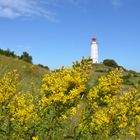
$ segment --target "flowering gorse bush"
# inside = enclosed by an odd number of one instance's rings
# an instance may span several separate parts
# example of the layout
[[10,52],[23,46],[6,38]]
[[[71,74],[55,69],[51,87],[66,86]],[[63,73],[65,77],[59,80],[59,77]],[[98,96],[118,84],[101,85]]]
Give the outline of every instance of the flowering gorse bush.
[[98,85],[90,89],[88,94],[87,95],[86,103],[89,104],[85,107],[85,111],[84,114],[81,114],[81,121],[78,127],[79,127],[80,135],[82,136],[86,134],[91,135],[89,136],[93,139],[108,139],[111,137],[115,137],[123,135],[127,136],[130,135],[136,137],[138,133],[138,127],[140,123],[140,104],[139,93],[135,90],[137,89],[129,89],[128,91],[124,91],[122,87],[122,82],[121,76],[123,75],[123,71],[121,69],[117,69],[114,71],[112,71],[106,76],[99,78]]
[[33,90],[26,93],[19,91],[18,86],[20,83],[19,76],[16,71],[9,72],[4,75],[0,82],[0,140],[46,140],[56,139],[60,140],[68,138],[75,139],[86,139],[97,140],[125,138],[130,137],[135,139],[139,136],[140,118],[140,93],[136,88],[132,89],[124,90],[122,85],[123,83],[122,77],[124,73],[122,69],[116,69],[110,72],[105,76],[100,77],[96,86],[89,86],[90,74],[93,66],[93,70],[94,68],[90,59],[82,59],[82,62],[77,62],[73,64],[72,68],[62,68],[58,70],[49,73],[45,75],[42,81],[42,85],[40,89],[36,89],[33,85]]
[[[40,109],[43,113],[41,117],[44,121],[46,118],[50,118],[50,120],[46,122],[46,126],[42,125],[49,131],[49,134],[46,130],[46,132],[50,140],[53,135],[54,131],[61,127],[64,129],[64,126],[62,127],[64,121],[65,121],[74,115],[75,115],[80,105],[80,103],[84,95],[87,93],[86,84],[88,82],[90,70],[91,70],[92,66],[90,59],[86,60],[85,62],[84,58],[80,63],[78,62],[74,64],[72,68],[61,68],[60,70],[52,72],[48,74],[44,77],[43,82],[41,89],[41,92],[42,96],[40,102]],[[51,125],[54,124],[56,125]]]
[[35,125],[35,120],[37,119],[37,115],[35,109],[34,104],[33,102],[34,98],[31,93],[19,93],[18,94],[17,89],[19,82],[19,76],[15,70],[14,71],[6,73],[0,83],[0,126],[0,139],[8,139],[12,140],[27,139],[31,137],[32,136],[28,136],[29,131],[31,127]]

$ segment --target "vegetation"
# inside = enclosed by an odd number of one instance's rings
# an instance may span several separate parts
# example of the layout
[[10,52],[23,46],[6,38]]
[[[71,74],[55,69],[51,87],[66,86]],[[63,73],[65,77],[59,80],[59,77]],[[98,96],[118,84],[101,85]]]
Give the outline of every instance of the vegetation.
[[12,51],[10,51],[10,49],[5,50],[1,49],[0,50],[0,54],[3,55],[10,57],[17,57],[17,55],[14,55],[16,54]]
[[[32,56],[29,56],[31,55],[27,52],[23,52],[21,56],[16,55],[14,52],[15,51],[12,51],[9,49],[6,50],[0,49],[0,55],[1,55],[14,58],[22,60],[28,63],[32,63],[30,64],[34,63],[32,61]],[[41,65],[43,64],[38,64],[38,66],[46,69],[49,70],[49,67],[47,66]]]
[[4,74],[8,72],[13,70],[17,70],[17,71],[19,75],[19,83],[20,81],[18,88],[19,91],[28,91],[32,90],[32,86],[36,86],[34,87],[39,88],[41,85],[41,81],[44,75],[45,74],[49,72],[48,70],[37,66],[38,65],[34,65],[18,59],[17,58],[7,57],[3,55],[0,55],[0,79],[2,78]]
[[[14,71],[8,72],[1,78],[0,87],[0,139],[3,140],[60,140],[66,139],[81,140],[91,140],[127,139],[129,138],[136,139],[140,138],[139,128],[140,124],[140,85],[134,85],[136,87],[124,89],[123,82],[123,76],[127,74],[121,69],[110,69],[104,65],[92,65],[91,59],[82,59],[82,61],[73,64],[72,68],[62,68],[55,71],[51,71],[45,75],[42,81],[41,87],[33,86],[31,90],[23,90],[18,88],[21,79],[18,71]],[[94,85],[92,79],[95,73],[102,73]],[[105,67],[103,71],[99,71],[100,67],[101,66]]]
[[31,63],[32,63],[32,56],[30,56],[28,52],[22,52],[24,53],[20,56],[17,55],[13,52],[15,51],[12,51],[9,49],[6,50],[0,49],[0,55],[2,55],[15,58],[20,59],[26,62]]
[[104,65],[116,68],[118,67],[118,65],[114,60],[110,59],[105,59],[103,62]]
[[47,66],[41,65],[43,64],[38,64],[38,66],[46,69],[49,70],[49,67]]
[[24,53],[20,56],[20,60],[21,59],[26,62],[31,63],[32,63],[32,56],[31,56],[26,52],[22,52]]

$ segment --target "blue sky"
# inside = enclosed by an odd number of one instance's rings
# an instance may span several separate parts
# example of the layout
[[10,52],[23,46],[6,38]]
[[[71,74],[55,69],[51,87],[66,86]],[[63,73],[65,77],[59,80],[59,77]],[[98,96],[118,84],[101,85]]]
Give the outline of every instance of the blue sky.
[[90,56],[90,49],[91,39],[93,35],[96,35],[99,45],[99,61],[101,62],[105,59],[114,59],[118,64],[123,66],[128,69],[132,69],[140,72],[140,4],[140,0],[0,0],[0,48],[6,49],[8,48],[14,51],[15,53],[20,55],[24,51],[28,51],[33,57],[33,62],[36,64],[40,63],[48,66],[52,69],[58,68],[62,66],[71,66],[73,61],[80,60],[82,56],[86,57]]

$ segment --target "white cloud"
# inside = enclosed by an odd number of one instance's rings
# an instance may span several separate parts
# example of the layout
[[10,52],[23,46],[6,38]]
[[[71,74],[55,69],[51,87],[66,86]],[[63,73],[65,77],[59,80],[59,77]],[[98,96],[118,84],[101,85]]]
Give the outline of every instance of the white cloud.
[[[78,7],[82,7],[80,6],[87,4],[93,0],[0,0],[0,17],[8,18],[13,19],[19,17],[39,16],[42,16],[47,18],[47,19],[55,21],[56,20],[55,17],[56,14],[53,12],[52,13],[52,8],[50,11],[50,8],[55,7],[59,8],[64,6],[66,4],[70,4],[74,5]],[[117,7],[121,5],[122,4],[122,0],[110,0],[111,4],[115,7]]]
[[120,6],[121,5],[121,1],[119,0],[111,0],[112,5],[116,7]]
[[12,9],[5,7],[7,8],[1,8],[0,6],[0,16],[3,17],[14,18],[20,15],[19,14],[19,13],[14,12]]
[[13,19],[14,18],[24,16],[44,16],[48,18],[51,18],[53,14],[53,13],[48,10],[48,8],[43,6],[43,4],[41,4],[41,0],[40,1],[38,0],[0,0],[0,17],[4,17]]
[[0,0],[0,17],[8,18],[13,19],[19,17],[39,16],[42,16],[48,18],[50,20],[51,20],[55,21],[55,17],[56,15],[52,10],[51,8],[57,7],[58,8],[62,7],[66,4],[69,4],[79,6],[82,4],[86,4],[86,3],[91,0]]

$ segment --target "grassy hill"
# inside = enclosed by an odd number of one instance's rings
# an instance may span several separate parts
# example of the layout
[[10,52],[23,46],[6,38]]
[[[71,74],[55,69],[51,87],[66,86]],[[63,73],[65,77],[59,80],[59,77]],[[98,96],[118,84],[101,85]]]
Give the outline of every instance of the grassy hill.
[[[98,78],[102,76],[102,75],[106,75],[109,71],[116,69],[115,68],[107,66],[103,64],[93,64],[93,67],[90,77],[89,85],[92,86],[92,85],[96,85],[98,81]],[[124,87],[125,87],[127,88],[133,86],[137,84],[140,84],[140,73],[134,72],[136,71],[128,70],[124,70],[124,78],[123,76],[124,83],[123,81]]]
[[[1,79],[4,74],[5,73],[12,70],[17,70],[20,76],[21,82],[20,86],[19,87],[20,90],[27,91],[29,90],[30,91],[32,87],[32,84],[30,83],[34,83],[35,87],[37,88],[40,86],[42,78],[43,78],[44,74],[48,73],[49,71],[36,65],[31,64],[24,61],[20,60],[17,58],[8,57],[3,55],[0,55],[0,77]],[[102,76],[103,75],[105,75],[110,71],[114,69],[113,67],[110,67],[103,64],[93,64],[93,68],[91,72],[90,77],[89,86],[96,85],[98,81],[98,78]],[[124,79],[124,86],[127,88],[136,84],[140,84],[140,73],[138,73],[134,71],[127,71],[126,69]]]
[[48,73],[48,70],[45,69],[40,67],[26,62],[18,59],[16,58],[8,57],[1,55],[0,56],[0,78],[2,78],[2,77],[5,73],[10,71],[13,70],[17,70],[17,71],[20,76],[20,83],[21,83],[19,87],[20,90],[26,91],[30,91],[32,87],[32,84],[30,83],[34,83],[35,85],[35,87],[39,87],[41,83],[42,78],[44,75],[44,74]]

